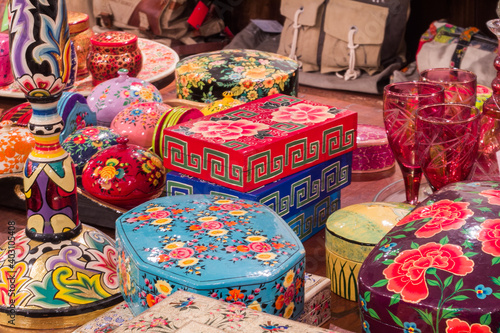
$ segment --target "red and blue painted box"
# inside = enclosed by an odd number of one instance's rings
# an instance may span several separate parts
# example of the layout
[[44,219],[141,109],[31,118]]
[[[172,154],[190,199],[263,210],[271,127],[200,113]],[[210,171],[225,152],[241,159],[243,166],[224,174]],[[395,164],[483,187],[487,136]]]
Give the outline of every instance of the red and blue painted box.
[[267,313],[293,319],[298,317],[304,310],[304,284],[305,250],[298,237],[282,218],[267,206],[253,201],[208,195],[182,195],[157,198],[140,205],[119,217],[116,222],[116,243],[119,256],[117,269],[123,296],[134,315],[137,315],[177,290],[183,290],[241,305],[258,308]]
[[234,107],[220,112],[168,128],[164,130],[164,163],[166,168],[216,183],[220,185],[240,191],[247,192],[346,153],[355,149],[356,141],[357,113],[353,111],[338,108],[290,96],[278,94]]
[[213,194],[256,201],[268,206],[285,220],[299,212],[309,205],[320,201],[350,184],[351,180],[352,151],[332,159],[253,190],[246,192],[237,191],[220,185],[178,172],[172,171],[167,174],[166,189],[167,195],[204,194]]

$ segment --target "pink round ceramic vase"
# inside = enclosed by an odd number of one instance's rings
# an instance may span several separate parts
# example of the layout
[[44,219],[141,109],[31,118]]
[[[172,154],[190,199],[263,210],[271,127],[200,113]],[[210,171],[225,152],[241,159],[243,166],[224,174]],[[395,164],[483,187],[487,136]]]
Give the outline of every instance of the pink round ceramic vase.
[[109,127],[113,119],[119,112],[132,105],[149,102],[162,102],[162,96],[158,89],[152,84],[146,81],[128,76],[128,70],[121,69],[117,78],[108,80],[100,84],[93,89],[87,98],[87,103],[92,112],[96,112],[97,125]]
[[11,64],[9,56],[9,37],[7,33],[0,33],[0,86],[10,85],[14,80]]
[[172,108],[172,107],[166,104],[157,102],[148,102],[131,105],[118,113],[113,120],[110,126],[111,129],[121,136],[129,138],[129,144],[135,144],[147,149],[151,148],[154,131],[156,125],[163,114]]
[[90,39],[91,47],[87,59],[87,67],[92,75],[92,81],[93,85],[97,85],[107,80],[117,77],[119,69],[127,69],[131,77],[136,77],[142,68],[143,58],[138,45],[138,37],[128,32],[116,31],[108,31],[93,35]]
[[35,145],[35,140],[33,135],[27,128],[23,127],[14,126],[12,121],[8,120],[0,121],[0,174],[4,174],[20,172],[23,170],[27,158]]
[[124,137],[119,137],[117,145],[109,147],[97,153],[88,161],[83,170],[82,177],[82,184],[84,188],[88,193],[101,200],[118,207],[125,209],[130,209],[149,200],[160,196],[166,181],[166,170],[162,163],[161,159],[155,154],[148,150],[136,145],[128,144],[128,139]]

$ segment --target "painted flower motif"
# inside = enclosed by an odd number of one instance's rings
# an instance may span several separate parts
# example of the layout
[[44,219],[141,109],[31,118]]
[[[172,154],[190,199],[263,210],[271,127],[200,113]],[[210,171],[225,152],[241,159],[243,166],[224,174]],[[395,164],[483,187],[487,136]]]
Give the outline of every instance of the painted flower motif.
[[171,250],[183,247],[186,244],[183,242],[171,242],[173,243],[169,243],[163,247],[165,248],[163,249],[170,250]]
[[295,287],[292,283],[286,290],[284,294],[284,303],[285,305],[289,305],[292,302],[295,295]]
[[248,236],[245,240],[249,242],[263,242],[267,240],[267,237],[254,235],[252,236]]
[[466,219],[475,214],[472,210],[468,209],[469,203],[465,202],[455,202],[447,199],[436,202],[430,205],[418,208],[413,211],[397,223],[397,225],[403,225],[416,220],[429,218],[431,219],[427,222],[415,232],[415,236],[422,238],[428,238],[433,236],[442,231],[454,230],[458,230],[466,223]]
[[496,190],[490,189],[488,190],[482,191],[479,195],[483,196],[487,198],[488,198],[488,203],[494,205],[500,205],[500,190]]
[[87,252],[91,253],[96,260],[89,261],[86,265],[86,268],[97,271],[102,273],[102,278],[103,284],[107,287],[111,289],[115,289],[119,287],[119,282],[117,273],[118,257],[116,250],[113,246],[109,245],[105,245],[102,252],[96,249],[87,249]]
[[159,292],[164,295],[167,296],[171,294],[173,289],[169,283],[163,280],[158,280],[155,284],[155,286],[158,291]]
[[262,311],[262,308],[260,304],[255,300],[249,305],[248,304],[248,308],[258,311]]
[[149,224],[154,225],[159,225],[170,224],[173,220],[170,218],[162,218],[154,220]]
[[285,318],[291,318],[293,314],[295,306],[296,305],[292,302],[288,304],[284,311],[283,316]]
[[242,205],[235,203],[224,203],[226,204],[221,204],[220,207],[221,209],[229,211],[238,210],[242,208]]
[[295,276],[295,274],[293,270],[289,270],[286,275],[283,282],[283,285],[286,289],[287,288],[293,283]]
[[92,136],[97,135],[100,133],[100,129],[95,127],[87,127],[83,129],[82,128],[81,134],[90,137],[92,139],[93,139]]
[[207,232],[207,235],[215,237],[224,235],[228,233],[228,231],[223,229],[218,229],[214,230],[209,230],[211,231]]
[[245,297],[244,293],[242,293],[240,289],[233,289],[228,292],[228,296],[226,297],[226,301],[237,301],[242,299]]
[[215,230],[220,229],[224,227],[224,224],[220,222],[212,221],[208,221],[210,222],[203,222],[201,225],[202,228],[204,229],[211,230]]
[[491,329],[489,326],[476,323],[471,325],[468,324],[468,323],[457,318],[455,318],[446,320],[446,333],[492,333]]
[[317,123],[325,121],[327,119],[336,117],[327,111],[330,109],[326,106],[317,106],[304,103],[300,103],[290,106],[284,106],[280,107],[277,111],[273,112],[273,116],[272,120],[276,122],[290,122],[302,124],[307,123]]
[[363,321],[362,327],[363,325],[363,329],[366,333],[370,333],[369,323],[367,321]]
[[404,333],[419,333],[422,331],[416,327],[418,326],[413,322],[404,322]]
[[492,289],[488,287],[486,287],[482,284],[480,284],[475,287],[476,295],[479,299],[485,299],[486,297],[487,296],[492,294]]
[[44,97],[56,94],[60,92],[64,89],[65,85],[60,77],[56,79],[54,75],[46,76],[40,73],[37,73],[32,76],[26,73],[17,80],[19,88],[26,94],[36,97]]
[[233,210],[235,211],[230,211],[229,214],[235,216],[242,216],[246,214],[248,212],[244,210]]
[[393,242],[394,243],[387,243],[380,247],[379,250],[380,250],[387,253],[388,252],[389,252],[398,244]]
[[269,261],[275,259],[277,255],[273,253],[267,252],[265,253],[259,253],[256,255],[255,256],[256,259],[263,261]]
[[486,220],[480,225],[481,229],[478,234],[477,239],[482,242],[482,250],[486,253],[497,257],[500,256],[500,219],[494,219],[490,220]]
[[180,247],[181,248],[176,248],[170,251],[170,257],[177,259],[182,259],[191,257],[195,252],[192,248],[188,248]]
[[441,244],[432,242],[422,245],[416,249],[412,249],[401,252],[387,268],[383,272],[384,276],[388,279],[387,289],[395,293],[400,293],[402,300],[412,303],[417,303],[422,300],[427,298],[429,294],[428,287],[425,278],[426,270],[432,267],[457,275],[463,276],[472,272],[474,266],[474,262],[465,256],[459,246],[451,244]]
[[258,66],[260,67],[255,67],[251,68],[244,72],[244,76],[253,80],[260,79],[264,78],[268,76],[268,71],[267,67],[263,66]]
[[274,305],[277,310],[281,310],[283,308],[284,304],[284,295],[279,295],[275,302],[275,305]]
[[217,217],[213,216],[203,216],[205,217],[201,217],[197,220],[200,222],[209,222],[217,220]]
[[359,299],[359,301],[360,305],[364,311],[367,311],[367,304],[365,299],[360,295],[358,295]]
[[271,245],[261,242],[253,242],[248,245],[248,247],[249,249],[255,252],[262,253],[271,251],[272,249]]
[[179,260],[178,263],[179,266],[184,267],[196,265],[199,261],[199,259],[192,257],[188,258],[187,258]]
[[170,216],[170,212],[163,210],[158,210],[149,213],[149,217],[153,219],[158,219],[165,218],[169,216]]
[[243,119],[235,121],[224,120],[220,121],[199,121],[193,124],[193,127],[189,130],[194,133],[198,133],[207,138],[220,138],[224,140],[232,140],[244,136],[252,136],[258,134],[259,131],[266,130],[270,127],[265,124],[256,123]]

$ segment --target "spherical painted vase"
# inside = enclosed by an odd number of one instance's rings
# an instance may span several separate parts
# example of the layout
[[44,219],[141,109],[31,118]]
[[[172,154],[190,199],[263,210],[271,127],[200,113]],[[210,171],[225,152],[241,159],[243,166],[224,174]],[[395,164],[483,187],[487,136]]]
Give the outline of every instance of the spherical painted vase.
[[27,127],[32,115],[32,108],[30,102],[24,102],[9,109],[2,113],[0,117],[0,121],[8,120],[12,121],[14,125],[19,126]]
[[166,178],[166,170],[163,165],[161,159],[155,154],[137,145],[128,144],[128,138],[120,137],[117,145],[109,147],[97,153],[88,161],[83,170],[82,177],[82,184],[85,190],[96,198],[121,208],[126,209],[130,209],[151,199],[159,197],[162,193]]
[[131,77],[136,77],[142,68],[143,59],[142,54],[138,46],[138,37],[128,32],[116,31],[107,31],[95,35],[90,38],[91,47],[87,59],[87,67],[92,75],[92,81],[93,85],[97,85],[107,80],[117,77],[119,69],[127,69]]
[[0,174],[21,172],[23,169],[27,158],[35,145],[35,140],[33,135],[27,128],[23,127],[14,126],[12,121],[6,120],[0,122]]
[[14,80],[14,76],[13,76],[11,64],[9,56],[9,39],[8,34],[4,33],[0,33],[0,86],[10,85]]
[[169,105],[157,102],[146,102],[132,105],[119,112],[112,121],[110,128],[120,135],[129,139],[129,143],[137,145],[147,149],[151,147],[155,127],[162,115],[173,107],[169,106]]
[[77,176],[81,175],[85,165],[93,155],[109,147],[118,144],[117,140],[120,136],[110,128],[99,126],[89,126],[76,131],[70,135],[62,142],[62,146],[71,156],[75,164],[75,169]]
[[109,127],[112,121],[117,114],[124,109],[132,105],[149,102],[162,102],[162,96],[158,89],[152,84],[146,81],[140,79],[129,77],[128,71],[121,68],[118,72],[118,77],[104,82],[95,87],[87,98],[87,102],[91,110],[96,113],[97,121],[97,125]]

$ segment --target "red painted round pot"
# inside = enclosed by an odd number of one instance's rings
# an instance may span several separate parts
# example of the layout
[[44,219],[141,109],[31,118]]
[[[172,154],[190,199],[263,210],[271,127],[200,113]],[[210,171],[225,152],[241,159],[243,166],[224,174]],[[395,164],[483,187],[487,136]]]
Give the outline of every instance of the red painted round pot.
[[91,47],[87,59],[87,67],[92,75],[92,82],[94,86],[104,81],[117,77],[119,69],[127,69],[130,77],[136,77],[142,68],[143,59],[142,54],[138,46],[138,37],[130,33],[118,31],[110,31],[97,34],[90,38]]
[[82,184],[85,190],[95,197],[113,205],[126,209],[130,209],[149,200],[160,196],[164,187],[166,178],[166,170],[162,163],[161,159],[155,153],[136,145],[128,144],[128,139],[124,137],[117,138],[118,144],[107,148],[95,154],[85,165],[82,174]]

